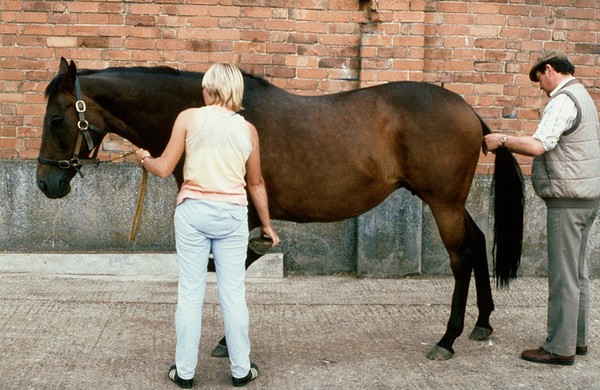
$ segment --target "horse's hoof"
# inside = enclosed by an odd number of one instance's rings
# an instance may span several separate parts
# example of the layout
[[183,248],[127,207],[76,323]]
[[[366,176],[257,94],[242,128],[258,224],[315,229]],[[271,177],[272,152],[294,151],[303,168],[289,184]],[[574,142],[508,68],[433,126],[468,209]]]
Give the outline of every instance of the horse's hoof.
[[469,337],[469,339],[477,341],[484,341],[488,339],[494,331],[492,329],[476,326],[475,326]]
[[251,239],[248,245],[250,249],[256,254],[260,256],[264,255],[272,246],[273,242],[271,238],[267,236],[260,236]]
[[437,345],[435,345],[433,349],[431,351],[427,356],[428,359],[433,360],[443,361],[448,360],[453,357],[454,354],[455,353]]
[[227,346],[220,343],[219,343],[212,352],[211,355],[213,357],[224,358],[229,357]]

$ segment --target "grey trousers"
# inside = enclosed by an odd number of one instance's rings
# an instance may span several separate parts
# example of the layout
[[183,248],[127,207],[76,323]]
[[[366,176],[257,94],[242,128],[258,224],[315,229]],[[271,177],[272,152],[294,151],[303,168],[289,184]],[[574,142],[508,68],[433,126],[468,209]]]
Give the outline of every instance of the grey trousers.
[[545,350],[557,355],[568,356],[574,355],[576,346],[587,346],[589,317],[590,296],[588,266],[585,255],[586,251],[588,235],[598,211],[598,206],[584,203],[584,207],[554,207],[548,203],[547,217],[548,287],[547,339],[544,345]]

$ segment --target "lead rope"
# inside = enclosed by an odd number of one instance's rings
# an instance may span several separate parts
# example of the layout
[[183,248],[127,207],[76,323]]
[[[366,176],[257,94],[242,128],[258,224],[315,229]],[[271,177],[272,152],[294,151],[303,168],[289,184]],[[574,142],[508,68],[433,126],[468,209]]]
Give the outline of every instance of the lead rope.
[[135,212],[132,222],[131,230],[130,232],[129,241],[135,241],[137,233],[145,196],[148,173],[147,169],[143,169],[137,201]]
[[[137,201],[129,237],[129,241],[135,241],[136,238],[144,202],[147,183],[148,171],[143,168],[142,176],[141,178]],[[130,152],[126,153],[105,161],[102,161],[102,163],[106,163],[115,161],[123,158],[135,153],[135,150]]]

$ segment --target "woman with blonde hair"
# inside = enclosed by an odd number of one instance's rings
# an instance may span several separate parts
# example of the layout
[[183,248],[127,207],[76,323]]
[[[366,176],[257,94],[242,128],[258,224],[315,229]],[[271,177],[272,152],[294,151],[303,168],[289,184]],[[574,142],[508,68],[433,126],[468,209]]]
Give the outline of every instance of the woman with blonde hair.
[[177,339],[175,364],[169,369],[168,377],[181,388],[192,388],[197,363],[201,336],[202,311],[209,254],[213,253],[217,277],[219,300],[222,307],[233,385],[240,388],[259,376],[258,366],[250,362],[249,318],[245,295],[245,264],[249,232],[248,233],[246,187],[262,223],[261,232],[272,238],[274,247],[280,241],[270,222],[267,194],[260,166],[259,138],[255,127],[236,112],[242,109],[243,77],[238,68],[230,64],[213,64],[202,79],[205,107],[186,109],[177,116],[168,145],[160,157],[153,158],[148,151],[141,149],[136,152],[141,165],[152,174],[162,177],[170,175],[185,151],[184,182],[178,195],[174,219],[177,255],[179,266],[178,296],[176,314],[176,331]]

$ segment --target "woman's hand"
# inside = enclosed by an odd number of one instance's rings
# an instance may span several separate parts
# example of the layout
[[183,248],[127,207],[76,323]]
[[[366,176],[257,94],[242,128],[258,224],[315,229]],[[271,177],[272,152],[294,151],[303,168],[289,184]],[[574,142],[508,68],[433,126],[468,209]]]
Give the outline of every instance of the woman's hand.
[[140,149],[136,151],[136,158],[139,165],[143,167],[143,160],[146,158],[151,158],[151,156],[149,152],[147,150],[143,149]]
[[267,235],[272,241],[272,243],[271,247],[274,247],[280,244],[280,239],[277,234],[273,229],[271,226],[263,227],[265,226],[261,227],[261,236]]

